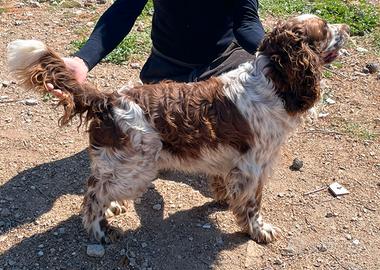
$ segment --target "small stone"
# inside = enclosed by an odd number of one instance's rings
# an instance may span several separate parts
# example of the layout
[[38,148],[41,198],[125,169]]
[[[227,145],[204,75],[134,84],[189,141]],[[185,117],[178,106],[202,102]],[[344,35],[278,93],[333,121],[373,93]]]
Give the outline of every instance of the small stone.
[[295,251],[294,248],[290,247],[288,247],[281,250],[281,255],[284,256],[293,256],[295,255]]
[[130,65],[132,69],[140,69],[140,67],[141,67],[139,63],[131,63]]
[[40,257],[42,257],[44,254],[44,252],[42,251],[40,251],[36,254]]
[[65,232],[65,228],[59,228],[58,231],[59,234],[64,234]]
[[330,114],[325,112],[320,112],[318,115],[319,118],[324,118],[328,116]]
[[366,67],[371,75],[372,74],[373,74],[379,71],[380,67],[380,65],[376,63],[368,63],[366,66]]
[[40,8],[41,6],[41,4],[39,2],[35,1],[29,1],[30,6],[34,8]]
[[336,101],[330,98],[328,98],[324,101],[329,105],[332,105],[336,103]]
[[295,171],[299,171],[303,166],[303,161],[297,158],[296,157],[293,161],[292,165],[289,168],[290,170]]
[[25,99],[24,101],[25,105],[32,106],[37,105],[38,103],[38,101],[36,99],[32,98],[28,99]]
[[351,242],[355,245],[359,245],[360,241],[357,239],[355,239]]
[[368,68],[366,67],[364,67],[361,72],[365,74],[369,74],[370,72]]
[[9,81],[2,81],[2,85],[3,87],[7,87],[12,83]]
[[345,234],[345,238],[348,240],[352,240],[352,236],[349,234]]
[[134,258],[136,257],[136,254],[132,251],[130,251],[130,256]]
[[152,208],[155,210],[159,211],[159,209],[160,211],[162,207],[161,204],[155,204]]
[[103,257],[105,253],[105,250],[103,246],[98,244],[87,245],[87,255],[91,257]]
[[5,208],[1,210],[3,211],[0,212],[0,216],[5,217],[7,217],[11,215],[11,211],[9,209]]
[[319,244],[317,247],[318,251],[322,252],[326,252],[327,250],[326,244],[325,246],[323,243]]
[[328,218],[337,217],[338,215],[338,214],[333,212],[330,212],[326,213],[325,217]]
[[138,205],[141,204],[142,200],[141,198],[136,198],[134,201],[134,203]]
[[142,248],[146,248],[148,245],[144,242],[141,244]]
[[275,265],[282,265],[283,263],[283,261],[281,259],[277,258],[276,258],[273,263]]
[[16,26],[20,26],[22,23],[22,21],[15,21],[14,25]]
[[285,194],[281,192],[276,195],[280,198],[282,198],[286,195]]
[[356,50],[361,53],[366,53],[369,51],[366,49],[361,47],[357,47]]
[[339,51],[341,55],[346,56],[350,56],[350,53],[345,49],[340,49],[340,51]]
[[38,245],[38,248],[43,248],[44,246],[45,245],[42,244]]

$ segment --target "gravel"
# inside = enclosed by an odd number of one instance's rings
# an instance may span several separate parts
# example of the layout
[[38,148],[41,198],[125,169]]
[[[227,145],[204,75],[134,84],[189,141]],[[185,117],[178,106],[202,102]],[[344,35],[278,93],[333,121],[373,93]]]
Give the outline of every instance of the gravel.
[[97,257],[99,258],[104,256],[105,252],[105,250],[103,246],[98,244],[87,245],[87,255],[91,257]]

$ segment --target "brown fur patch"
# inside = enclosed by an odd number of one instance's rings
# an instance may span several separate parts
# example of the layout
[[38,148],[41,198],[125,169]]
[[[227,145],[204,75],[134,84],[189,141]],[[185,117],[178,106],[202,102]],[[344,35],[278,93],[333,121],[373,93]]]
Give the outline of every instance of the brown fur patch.
[[280,97],[284,100],[286,109],[291,114],[298,113],[302,113],[312,107],[315,102],[319,99],[320,92],[319,85],[321,77],[321,69],[322,65],[320,57],[320,53],[328,43],[328,29],[325,21],[318,18],[301,21],[296,18],[279,24],[273,31],[266,36],[258,50],[264,54],[269,56],[271,61],[269,71],[267,76],[271,78]]
[[163,148],[172,154],[182,158],[195,158],[199,157],[201,153],[201,149],[215,149],[220,145],[227,145],[232,147],[242,153],[247,152],[252,144],[253,136],[248,123],[236,107],[234,103],[225,96],[222,89],[223,85],[219,79],[213,78],[206,81],[187,84],[171,82],[163,82],[158,84],[136,87],[122,93],[130,98],[142,108],[148,120],[154,127],[162,138]]

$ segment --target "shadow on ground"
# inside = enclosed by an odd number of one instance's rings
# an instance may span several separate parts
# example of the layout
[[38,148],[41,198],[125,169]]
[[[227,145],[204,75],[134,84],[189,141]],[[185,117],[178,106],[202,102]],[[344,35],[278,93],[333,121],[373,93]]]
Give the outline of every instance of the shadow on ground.
[[[151,189],[143,196],[141,204],[135,205],[135,209],[140,219],[141,226],[134,230],[127,230],[121,240],[116,243],[106,246],[106,255],[101,258],[91,258],[86,255],[86,249],[89,240],[82,227],[80,215],[76,214],[51,229],[24,239],[0,255],[0,268],[9,269],[148,269],[209,269],[216,263],[218,255],[221,251],[231,249],[248,241],[247,237],[241,233],[226,234],[221,232],[208,216],[214,212],[223,210],[218,204],[209,203],[187,210],[177,212],[164,219],[163,210],[157,211],[153,210],[151,206],[153,202],[162,200],[161,196],[155,189]],[[85,150],[74,156],[35,167],[22,172],[0,187],[0,198],[3,198],[1,207],[9,209],[10,213],[5,218],[1,217],[4,223],[0,231],[3,236],[8,230],[14,229],[23,224],[35,224],[37,218],[50,210],[57,199],[61,196],[67,194],[82,194],[85,181],[89,173],[89,159]],[[165,173],[162,175],[172,180],[178,179],[190,185],[207,195],[206,184],[199,184],[193,176]],[[211,228],[202,228],[201,224],[211,224]],[[57,233],[61,227],[65,230]],[[119,218],[129,218],[128,215]]]

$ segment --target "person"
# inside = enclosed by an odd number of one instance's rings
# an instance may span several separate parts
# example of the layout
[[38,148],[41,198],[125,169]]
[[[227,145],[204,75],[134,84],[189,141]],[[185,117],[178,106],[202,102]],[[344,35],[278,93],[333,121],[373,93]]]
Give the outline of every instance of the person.
[[[154,8],[151,36],[152,42],[152,50],[140,73],[140,78],[143,83],[154,83],[163,80],[170,80],[182,82],[187,82],[203,80],[212,76],[216,76],[235,68],[240,64],[254,58],[254,54],[264,36],[264,30],[259,18],[258,11],[259,5],[258,0],[153,0]],[[72,58],[64,58],[66,65],[73,73],[78,82],[83,83],[86,79],[87,73],[109,53],[127,36],[148,0],[117,0],[103,13],[86,43]],[[54,91],[50,84],[49,88]]]

